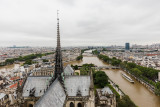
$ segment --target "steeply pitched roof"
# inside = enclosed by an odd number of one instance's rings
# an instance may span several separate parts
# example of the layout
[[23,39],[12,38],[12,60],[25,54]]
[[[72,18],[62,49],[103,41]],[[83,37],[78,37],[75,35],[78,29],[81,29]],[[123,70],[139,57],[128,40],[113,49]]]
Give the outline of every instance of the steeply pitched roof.
[[90,83],[91,79],[90,81],[90,76],[67,76],[66,75],[65,80],[64,82],[65,86],[68,96],[77,96],[77,92],[79,91],[82,96],[88,96],[89,95],[90,85],[91,81]]
[[49,83],[51,77],[47,76],[49,77],[28,77],[26,81],[23,89],[23,93],[22,96],[24,97],[28,97],[30,93],[30,90],[34,88],[35,88],[35,94],[33,94],[37,97],[39,97],[43,95],[47,88],[47,86]]
[[66,95],[62,86],[61,85],[61,84],[58,80],[57,78],[51,85],[44,95],[39,99],[35,106],[36,107],[63,107],[63,106],[65,103]]
[[70,75],[74,73],[74,71],[70,65],[67,65],[64,70],[64,74],[66,75]]
[[113,94],[113,93],[109,87],[105,87],[100,91],[102,91],[102,95],[107,94]]
[[[96,89],[97,93],[98,96],[100,100],[107,100],[112,97],[109,96],[112,95],[114,95],[110,88],[109,87],[105,87],[102,89]],[[113,97],[115,96],[111,96]]]

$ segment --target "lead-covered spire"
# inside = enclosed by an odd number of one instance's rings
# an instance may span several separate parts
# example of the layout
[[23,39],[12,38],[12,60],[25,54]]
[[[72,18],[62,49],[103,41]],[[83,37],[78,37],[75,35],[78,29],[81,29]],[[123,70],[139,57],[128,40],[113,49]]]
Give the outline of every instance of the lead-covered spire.
[[60,77],[61,77],[61,73],[63,72],[63,68],[62,57],[61,49],[60,40],[60,35],[59,22],[59,15],[58,17],[59,14],[57,9],[57,45],[56,49],[55,62],[55,78]]

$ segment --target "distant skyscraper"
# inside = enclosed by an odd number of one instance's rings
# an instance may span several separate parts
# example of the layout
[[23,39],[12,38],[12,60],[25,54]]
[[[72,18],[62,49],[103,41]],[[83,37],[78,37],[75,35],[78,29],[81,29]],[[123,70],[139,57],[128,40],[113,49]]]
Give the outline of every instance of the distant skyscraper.
[[127,43],[125,45],[125,50],[130,50],[130,45],[131,44]]

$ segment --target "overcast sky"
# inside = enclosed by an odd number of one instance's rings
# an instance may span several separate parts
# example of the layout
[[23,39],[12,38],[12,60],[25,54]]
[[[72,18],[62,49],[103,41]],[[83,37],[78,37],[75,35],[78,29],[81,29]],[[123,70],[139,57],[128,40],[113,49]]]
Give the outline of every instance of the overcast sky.
[[98,45],[102,46],[115,45],[124,45],[126,41],[132,44],[147,44],[160,43],[160,0],[0,0],[0,46],[10,46],[14,45],[21,46],[56,46],[56,30],[57,24],[56,15],[57,9],[59,10],[60,24],[60,29],[62,46],[94,46]]

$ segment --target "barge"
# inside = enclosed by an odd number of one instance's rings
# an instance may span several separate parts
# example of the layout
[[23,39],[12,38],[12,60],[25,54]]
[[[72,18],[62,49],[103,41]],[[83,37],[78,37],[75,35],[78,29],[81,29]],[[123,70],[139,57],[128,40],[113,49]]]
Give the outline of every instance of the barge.
[[129,81],[129,82],[134,83],[134,82],[129,76],[124,73],[122,73],[122,76]]

